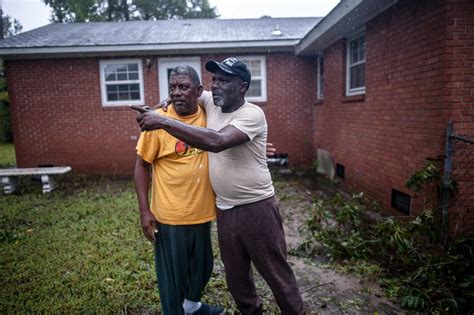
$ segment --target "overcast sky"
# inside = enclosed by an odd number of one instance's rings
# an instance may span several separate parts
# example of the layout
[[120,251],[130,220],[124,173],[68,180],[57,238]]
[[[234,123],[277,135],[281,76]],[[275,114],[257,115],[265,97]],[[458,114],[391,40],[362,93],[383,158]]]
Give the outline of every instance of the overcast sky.
[[[269,15],[273,17],[293,17],[324,16],[332,10],[340,0],[208,0],[212,6],[216,6],[221,18],[227,19],[240,18],[258,18],[264,15]],[[0,0],[2,4],[2,8],[5,13],[19,20],[23,27],[23,32],[49,24],[50,9],[40,0]]]

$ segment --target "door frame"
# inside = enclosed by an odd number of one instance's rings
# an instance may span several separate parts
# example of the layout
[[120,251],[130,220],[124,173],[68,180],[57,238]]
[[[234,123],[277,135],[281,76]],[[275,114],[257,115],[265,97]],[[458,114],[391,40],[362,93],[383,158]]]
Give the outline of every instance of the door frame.
[[166,99],[169,95],[168,70],[180,65],[188,65],[194,68],[197,72],[202,83],[201,68],[201,59],[198,55],[197,57],[183,57],[161,58],[158,59],[158,78],[159,88],[160,100]]

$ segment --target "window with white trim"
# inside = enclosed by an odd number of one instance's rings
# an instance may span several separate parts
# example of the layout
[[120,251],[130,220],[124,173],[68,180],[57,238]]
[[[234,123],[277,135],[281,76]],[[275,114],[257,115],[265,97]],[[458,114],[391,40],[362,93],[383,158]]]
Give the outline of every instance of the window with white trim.
[[133,104],[140,105],[144,104],[144,91],[143,84],[142,63],[141,59],[124,59],[120,60],[103,60],[99,61],[101,86],[102,102],[103,106],[117,106]]
[[324,58],[322,54],[319,54],[318,57],[318,65],[317,88],[317,99],[319,100],[323,100],[324,98]]
[[365,34],[360,34],[357,36],[352,38],[347,41],[347,52],[346,83],[346,95],[350,95],[365,94],[365,69],[366,51]]
[[247,101],[254,102],[263,102],[267,101],[266,80],[266,61],[264,56],[242,56],[237,58],[245,63],[249,68],[252,74],[251,83],[249,88],[246,94]]

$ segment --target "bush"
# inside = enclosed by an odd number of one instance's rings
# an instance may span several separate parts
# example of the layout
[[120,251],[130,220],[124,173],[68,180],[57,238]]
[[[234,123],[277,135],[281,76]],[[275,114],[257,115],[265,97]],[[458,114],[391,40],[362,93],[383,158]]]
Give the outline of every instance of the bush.
[[[470,238],[455,239],[443,247],[439,231],[439,221],[435,219],[438,208],[430,209],[426,207],[420,215],[400,218],[385,217],[374,223],[368,211],[369,205],[361,194],[346,197],[338,195],[329,201],[317,200],[312,203],[312,216],[308,223],[310,234],[307,240],[291,253],[302,256],[326,255],[339,264],[354,266],[360,264],[367,266],[379,266],[379,282],[385,287],[388,295],[399,298],[401,306],[410,310],[439,314],[463,314],[473,309],[474,283],[474,239]],[[419,192],[427,185],[434,187],[433,193],[440,194],[438,182],[442,179],[435,164],[430,161],[426,167],[414,174],[406,184]],[[436,202],[429,201],[423,205],[437,205]]]
[[10,113],[9,106],[4,104],[0,104],[0,143],[4,143],[8,142],[9,143],[13,142],[13,136],[11,126],[11,117]]
[[4,60],[0,59],[0,143],[13,142],[13,136],[11,126],[11,118],[9,104],[9,98],[6,81],[4,77],[3,66],[3,61]]

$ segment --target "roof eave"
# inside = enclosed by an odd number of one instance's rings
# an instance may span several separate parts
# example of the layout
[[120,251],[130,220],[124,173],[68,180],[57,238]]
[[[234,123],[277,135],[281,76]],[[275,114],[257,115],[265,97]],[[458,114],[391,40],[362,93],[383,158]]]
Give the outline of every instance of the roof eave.
[[256,53],[279,52],[294,52],[294,47],[300,41],[297,39],[288,39],[284,40],[260,41],[225,42],[207,43],[180,43],[141,45],[121,45],[99,46],[81,46],[59,47],[10,48],[0,48],[0,56],[6,60],[36,59],[78,57],[115,56],[148,55],[175,55],[213,53],[240,53],[249,52]]
[[399,0],[343,0],[322,20],[296,45],[295,50],[296,55],[308,55],[317,53],[327,47],[344,37],[362,27],[366,22],[395,4]]

